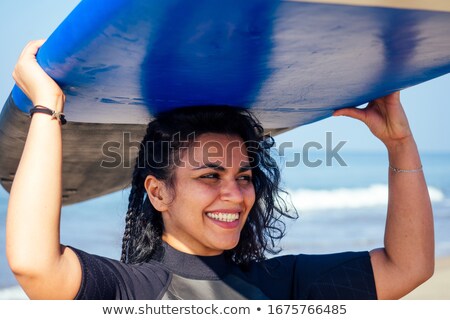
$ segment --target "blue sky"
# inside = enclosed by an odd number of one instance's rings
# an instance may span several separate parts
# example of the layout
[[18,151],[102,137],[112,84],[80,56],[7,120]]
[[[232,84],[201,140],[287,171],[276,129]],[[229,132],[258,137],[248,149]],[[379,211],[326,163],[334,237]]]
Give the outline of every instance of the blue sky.
[[[29,40],[49,37],[51,33],[67,15],[79,2],[78,0],[43,0],[39,1],[19,0],[2,0],[0,4],[0,24],[2,49],[0,53],[0,106],[5,101],[13,85],[13,81],[11,75],[15,62],[23,47]],[[419,149],[423,152],[450,152],[450,127],[448,123],[450,116],[450,74],[402,91],[402,101],[409,118]],[[333,141],[348,141],[341,151],[382,151],[383,147],[370,133],[366,127],[357,121],[341,117],[328,119],[293,130],[278,137],[277,142],[293,141],[295,147],[301,148],[304,144],[310,141],[325,142],[325,131],[333,131]]]

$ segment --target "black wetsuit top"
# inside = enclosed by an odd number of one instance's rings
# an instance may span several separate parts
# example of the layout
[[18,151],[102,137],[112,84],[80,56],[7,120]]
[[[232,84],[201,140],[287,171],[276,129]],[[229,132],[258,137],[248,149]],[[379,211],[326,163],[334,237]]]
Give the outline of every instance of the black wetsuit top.
[[372,268],[368,252],[350,252],[322,255],[287,255],[252,263],[244,268],[235,264],[223,255],[208,257],[203,257],[182,253],[164,243],[155,258],[146,263],[130,265],[114,260],[89,254],[74,248],[82,264],[82,283],[76,299],[376,299],[376,292]]

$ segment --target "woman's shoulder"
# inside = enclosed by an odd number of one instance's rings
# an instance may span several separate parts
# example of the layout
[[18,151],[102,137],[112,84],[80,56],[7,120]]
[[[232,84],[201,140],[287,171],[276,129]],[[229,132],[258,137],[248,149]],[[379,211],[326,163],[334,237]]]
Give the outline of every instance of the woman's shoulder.
[[170,279],[170,275],[160,264],[151,262],[136,264],[129,264],[110,258],[88,253],[82,250],[70,247],[77,255],[82,268],[82,282],[76,299],[122,299],[126,297],[128,299],[153,299],[157,298]]
[[256,281],[262,284],[263,288],[267,283],[276,283],[276,287],[285,288],[281,291],[290,291],[295,299],[316,299],[320,298],[333,299],[356,299],[361,298],[365,299],[376,298],[376,292],[372,268],[370,260],[370,256],[368,252],[340,252],[342,253],[322,254],[309,254],[283,255],[252,263],[248,267],[246,273]]
[[282,272],[301,272],[304,276],[305,274],[318,276],[327,272],[350,265],[354,266],[359,265],[359,268],[363,270],[370,269],[371,272],[370,256],[368,251],[362,251],[360,252],[345,252],[321,254],[292,254],[273,257],[263,261],[259,262],[260,266],[268,270]]

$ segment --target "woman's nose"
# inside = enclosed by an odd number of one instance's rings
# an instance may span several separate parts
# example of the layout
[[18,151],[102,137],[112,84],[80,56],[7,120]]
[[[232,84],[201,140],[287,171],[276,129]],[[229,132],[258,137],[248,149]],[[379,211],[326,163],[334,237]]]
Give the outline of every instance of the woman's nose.
[[235,203],[239,203],[243,202],[244,198],[244,196],[241,187],[237,181],[233,179],[233,180],[229,181],[225,181],[222,185],[221,192],[221,199],[226,201],[230,201]]

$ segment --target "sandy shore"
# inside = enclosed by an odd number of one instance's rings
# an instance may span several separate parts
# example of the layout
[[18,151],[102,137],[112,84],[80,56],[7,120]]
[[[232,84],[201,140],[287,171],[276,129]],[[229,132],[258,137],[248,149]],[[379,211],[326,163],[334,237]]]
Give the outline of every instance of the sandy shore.
[[[436,262],[435,272],[433,277],[402,299],[417,300],[450,300],[450,257],[446,257],[444,258],[438,258]],[[7,300],[11,299],[15,300],[20,299],[28,299],[20,287],[14,287],[12,288],[4,289],[0,290],[0,300]]]
[[412,292],[402,299],[417,300],[446,300],[450,299],[450,257],[446,257],[444,258],[438,258],[436,262],[435,268],[435,272],[432,278],[417,288]]

